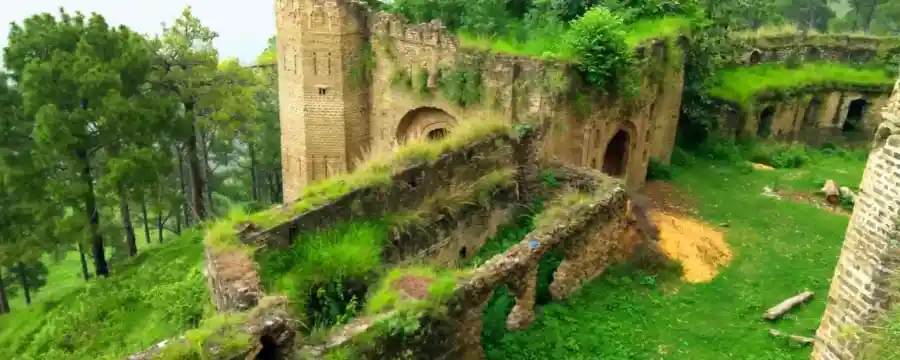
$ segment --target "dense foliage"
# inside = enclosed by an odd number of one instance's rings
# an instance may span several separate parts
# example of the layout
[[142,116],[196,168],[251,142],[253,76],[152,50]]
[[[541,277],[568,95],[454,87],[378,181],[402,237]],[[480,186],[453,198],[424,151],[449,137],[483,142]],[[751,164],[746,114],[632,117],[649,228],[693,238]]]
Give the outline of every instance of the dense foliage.
[[225,212],[234,202],[256,207],[280,201],[280,154],[274,64],[274,39],[260,58],[261,67],[241,67],[235,59],[221,60],[211,42],[218,36],[193,16],[189,8],[157,37],[151,39],[124,26],[110,27],[101,15],[65,12],[37,14],[11,26],[8,45],[2,50],[6,73],[0,74],[0,243],[0,312],[10,312],[16,304],[13,294],[31,303],[31,295],[47,283],[47,262],[58,262],[74,253],[81,261],[81,278],[110,276],[110,263],[138,255],[139,243],[162,242],[187,228]]

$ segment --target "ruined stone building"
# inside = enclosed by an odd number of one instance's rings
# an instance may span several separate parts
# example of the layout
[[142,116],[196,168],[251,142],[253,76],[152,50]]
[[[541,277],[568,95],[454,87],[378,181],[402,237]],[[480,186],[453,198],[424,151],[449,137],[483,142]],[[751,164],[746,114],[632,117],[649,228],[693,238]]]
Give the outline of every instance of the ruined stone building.
[[860,358],[859,332],[867,330],[891,304],[892,296],[890,292],[898,268],[897,255],[898,245],[897,221],[900,214],[900,132],[900,79],[898,79],[891,96],[882,112],[883,121],[875,132],[873,145],[860,186],[860,190],[846,234],[839,261],[836,267],[828,296],[828,305],[817,334],[812,360],[851,360]]
[[[646,60],[641,72],[640,91],[636,99],[609,97],[586,99],[572,96],[576,77],[567,64],[493,53],[460,45],[460,40],[437,23],[411,24],[393,14],[373,12],[350,0],[279,0],[276,7],[284,185],[284,201],[293,200],[304,185],[351,169],[368,151],[380,151],[415,138],[437,138],[449,133],[458,122],[489,117],[516,122],[537,118],[553,123],[553,133],[543,146],[545,154],[568,163],[596,169],[624,178],[632,188],[643,184],[650,157],[667,164],[671,156],[682,100],[685,52],[689,41],[688,36],[648,39],[635,48],[637,57]],[[844,140],[847,127],[857,130],[855,137],[868,137],[879,121],[877,111],[885,102],[890,86],[849,86],[833,85],[799,89],[787,95],[760,94],[750,109],[723,102],[722,131],[730,136],[746,135],[820,143],[831,139]],[[793,35],[735,41],[734,52],[738,67],[770,62],[830,60],[848,62],[871,61],[883,52],[884,41],[831,35],[804,37]]]

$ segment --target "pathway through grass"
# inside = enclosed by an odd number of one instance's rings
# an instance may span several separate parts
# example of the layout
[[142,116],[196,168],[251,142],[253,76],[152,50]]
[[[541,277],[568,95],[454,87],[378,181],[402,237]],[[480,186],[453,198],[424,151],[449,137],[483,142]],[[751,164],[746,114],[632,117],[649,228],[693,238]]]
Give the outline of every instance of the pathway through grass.
[[[688,359],[692,360],[749,359],[808,359],[810,349],[797,347],[769,336],[766,329],[775,327],[784,331],[809,336],[813,335],[825,307],[825,298],[848,220],[846,216],[827,212],[806,203],[778,200],[760,195],[764,187],[776,181],[795,190],[813,190],[818,178],[836,178],[856,186],[865,159],[849,156],[824,160],[799,169],[747,173],[746,169],[721,163],[702,161],[680,170],[673,184],[695,200],[698,216],[709,224],[727,226],[725,238],[735,258],[711,283],[687,284],[624,268],[611,269],[608,274],[584,287],[578,294],[563,302],[547,305],[533,326],[524,332],[511,333],[498,331],[487,324],[503,324],[512,299],[494,299],[486,313],[486,336],[483,341],[488,359],[605,359]],[[811,289],[817,293],[815,300],[773,326],[760,319],[767,308],[805,289]]]

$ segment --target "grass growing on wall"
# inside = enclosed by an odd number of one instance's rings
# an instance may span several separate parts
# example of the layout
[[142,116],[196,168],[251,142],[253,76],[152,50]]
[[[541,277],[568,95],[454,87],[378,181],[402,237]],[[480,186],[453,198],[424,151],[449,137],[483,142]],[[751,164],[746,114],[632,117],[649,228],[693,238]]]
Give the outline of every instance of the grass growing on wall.
[[205,240],[206,244],[217,250],[236,250],[250,253],[254,249],[240,243],[237,228],[240,224],[249,222],[263,228],[271,227],[289,220],[295,216],[339,198],[354,190],[369,187],[382,187],[389,186],[394,173],[417,163],[437,161],[442,155],[462,148],[475,142],[505,133],[515,137],[521,134],[503,119],[487,118],[480,120],[462,121],[450,135],[439,141],[415,140],[391,152],[373,153],[353,173],[346,173],[306,186],[299,199],[287,205],[251,214],[238,210],[233,211],[224,219],[211,224],[208,228]]
[[[461,47],[481,50],[501,54],[531,57],[540,59],[577,60],[570,50],[566,49],[562,40],[567,35],[569,30],[567,25],[549,27],[544,29],[529,29],[525,36],[512,33],[507,35],[490,37],[462,32],[458,34]],[[691,23],[686,17],[666,17],[658,19],[639,20],[625,26],[627,45],[634,47],[650,39],[670,39],[689,32]]]
[[710,91],[710,95],[735,102],[747,106],[752,103],[754,96],[763,91],[770,91],[789,90],[806,86],[815,85],[827,86],[832,85],[882,86],[894,84],[895,78],[885,69],[877,67],[866,68],[834,63],[805,63],[797,68],[789,69],[785,66],[780,64],[765,64],[749,67],[733,68],[724,70],[719,73],[716,80],[716,85]]
[[678,36],[688,34],[690,30],[691,23],[687,18],[679,17],[666,17],[659,19],[641,20],[628,25],[627,24],[626,42],[629,46],[634,47],[652,39],[667,39],[672,40]]

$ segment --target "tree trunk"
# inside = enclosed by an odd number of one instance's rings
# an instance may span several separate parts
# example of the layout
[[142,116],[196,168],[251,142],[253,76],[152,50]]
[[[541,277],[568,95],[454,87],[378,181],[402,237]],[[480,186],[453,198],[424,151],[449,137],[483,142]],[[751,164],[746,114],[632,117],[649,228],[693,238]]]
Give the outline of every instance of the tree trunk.
[[86,281],[90,279],[90,275],[89,273],[88,266],[85,254],[83,248],[83,246],[79,241],[78,246],[78,250],[80,259],[81,267],[83,278]]
[[151,230],[149,226],[148,212],[147,209],[146,198],[142,198],[141,203],[141,207],[142,217],[146,243],[149,244],[151,243]]
[[78,158],[82,163],[81,176],[81,180],[87,187],[83,195],[83,199],[85,207],[87,227],[91,236],[92,253],[95,267],[95,274],[99,276],[108,277],[109,273],[108,265],[106,259],[105,248],[102,235],[100,232],[100,216],[94,191],[94,183],[91,171],[91,166],[87,154],[85,150],[80,149],[76,151]]
[[[162,215],[162,210],[160,210],[157,214],[156,222],[158,233],[158,241],[160,244],[163,243],[164,239],[164,223]],[[176,220],[179,227],[180,227],[180,217],[176,215]],[[180,229],[177,230],[180,231]]]
[[256,165],[256,158],[255,149],[252,143],[247,143],[250,166],[251,194],[253,202],[258,202],[260,198],[260,193],[257,176]]
[[131,216],[127,192],[121,185],[118,188],[119,208],[121,219],[123,225],[126,233],[126,243],[128,250],[129,256],[136,256],[137,254],[136,236]]
[[[186,227],[190,226],[190,222],[189,207],[189,201],[187,193],[187,185],[185,180],[184,161],[183,153],[179,151],[178,154],[178,162],[179,178],[180,192],[182,195],[182,204],[178,206],[182,209],[184,225]],[[179,221],[179,230],[181,226]]]
[[202,154],[201,165],[203,167],[202,176],[204,187],[204,193],[206,197],[208,213],[211,215],[215,215],[215,207],[213,201],[212,171],[209,162],[209,147],[207,144],[206,134],[197,127],[195,128],[201,149]]
[[26,268],[23,262],[18,263],[18,269],[20,280],[22,286],[24,297],[25,297],[26,305],[31,305],[31,298],[30,289],[27,277]]
[[5,285],[3,282],[3,277],[2,268],[0,268],[0,314],[9,313],[11,309],[10,309]]

